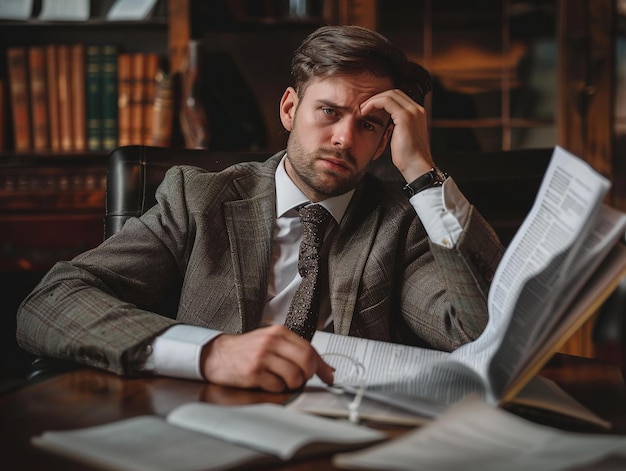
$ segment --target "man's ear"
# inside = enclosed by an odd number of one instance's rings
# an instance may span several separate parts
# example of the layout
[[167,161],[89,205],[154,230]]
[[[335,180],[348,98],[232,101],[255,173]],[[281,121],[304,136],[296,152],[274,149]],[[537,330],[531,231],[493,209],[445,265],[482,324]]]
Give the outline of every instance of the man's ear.
[[290,132],[293,127],[295,112],[298,102],[298,97],[297,93],[293,87],[288,87],[285,91],[281,99],[280,104],[280,118],[284,128]]
[[382,154],[386,148],[392,134],[393,130],[393,124],[390,124],[385,131],[381,139],[378,147],[373,157],[372,161],[378,159]]

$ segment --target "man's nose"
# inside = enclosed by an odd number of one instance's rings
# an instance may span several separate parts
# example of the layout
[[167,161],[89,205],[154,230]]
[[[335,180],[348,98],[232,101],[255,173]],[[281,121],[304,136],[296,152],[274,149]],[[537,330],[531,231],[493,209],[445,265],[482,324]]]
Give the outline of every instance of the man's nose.
[[351,148],[353,144],[354,130],[354,120],[345,118],[335,124],[333,132],[333,140],[332,142],[333,146],[338,147],[345,149]]

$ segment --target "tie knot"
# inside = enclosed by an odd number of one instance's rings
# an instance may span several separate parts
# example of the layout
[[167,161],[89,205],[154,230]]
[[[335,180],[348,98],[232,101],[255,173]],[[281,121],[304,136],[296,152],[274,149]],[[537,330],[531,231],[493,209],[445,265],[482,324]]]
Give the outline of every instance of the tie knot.
[[321,227],[325,227],[330,220],[331,214],[322,206],[318,204],[314,204],[300,208],[299,213],[300,219],[303,224],[310,224]]
[[324,232],[330,220],[331,215],[325,208],[318,204],[315,204],[304,207],[299,210],[300,219],[304,229],[304,237],[305,243],[319,247],[323,238]]

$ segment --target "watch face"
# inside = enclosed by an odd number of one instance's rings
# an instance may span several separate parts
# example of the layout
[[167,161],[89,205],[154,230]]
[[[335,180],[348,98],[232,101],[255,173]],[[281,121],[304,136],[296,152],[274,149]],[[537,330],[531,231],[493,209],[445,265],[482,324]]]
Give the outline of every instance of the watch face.
[[435,181],[442,183],[447,179],[448,175],[440,170],[440,169],[436,167],[431,171],[435,174],[434,177]]

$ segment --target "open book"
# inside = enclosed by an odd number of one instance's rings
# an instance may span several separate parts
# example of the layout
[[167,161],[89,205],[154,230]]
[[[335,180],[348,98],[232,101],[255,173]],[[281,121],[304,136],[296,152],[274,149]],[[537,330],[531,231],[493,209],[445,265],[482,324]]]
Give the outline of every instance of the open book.
[[[534,377],[551,357],[585,321],[592,316],[626,274],[626,247],[623,242],[626,226],[626,215],[602,204],[610,183],[583,161],[557,146],[554,152],[533,207],[507,249],[493,279],[488,298],[489,320],[482,336],[451,353],[319,332],[313,337],[313,344],[320,354],[331,352],[346,355],[365,365],[366,396],[399,406],[424,415],[436,416],[452,404],[471,394],[478,395],[488,402],[498,404],[510,402],[525,388],[535,391],[540,388],[547,392],[555,386]],[[315,377],[307,384],[311,386],[322,385]]]
[[166,470],[197,470],[206,469],[219,470],[244,467],[256,467],[266,463],[285,461],[294,458],[363,447],[387,439],[382,432],[341,421],[327,419],[291,410],[279,405],[269,403],[239,406],[222,406],[196,402],[179,406],[164,418],[157,416],[140,416],[108,424],[67,431],[48,431],[32,439],[35,446],[102,468],[151,471]]

